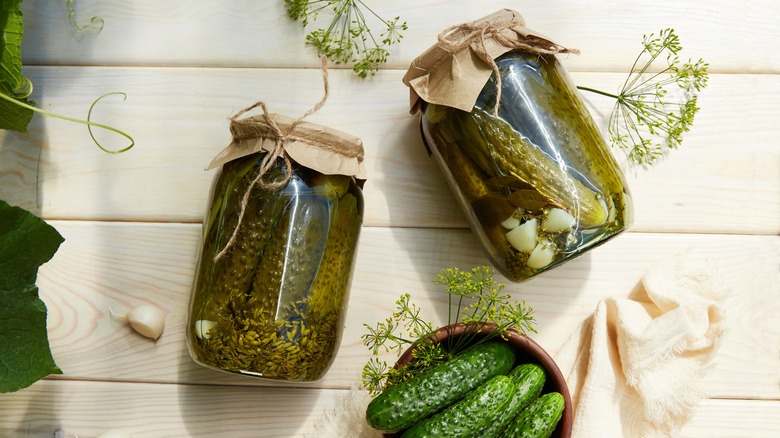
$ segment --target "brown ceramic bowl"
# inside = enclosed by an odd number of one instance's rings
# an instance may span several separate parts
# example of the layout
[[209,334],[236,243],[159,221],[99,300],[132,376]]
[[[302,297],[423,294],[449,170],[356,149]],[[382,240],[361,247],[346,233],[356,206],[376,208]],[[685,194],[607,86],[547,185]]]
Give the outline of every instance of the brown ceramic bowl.
[[[542,393],[557,391],[564,397],[564,409],[562,417],[551,437],[558,438],[570,438],[573,420],[571,398],[567,384],[560,370],[551,356],[537,343],[529,337],[511,329],[504,332],[506,341],[515,353],[516,359],[515,364],[534,362],[542,366],[547,372],[547,379]],[[479,333],[472,333],[478,330],[475,325],[466,325],[461,323],[443,327],[436,331],[430,338],[435,342],[441,342],[451,337],[457,337],[469,333],[475,337],[483,337],[496,332],[497,327],[493,324],[483,324]],[[402,366],[413,360],[413,347],[409,347],[398,359],[396,366]],[[400,434],[384,434],[386,438],[398,437]],[[503,338],[494,335],[494,339],[500,340]]]

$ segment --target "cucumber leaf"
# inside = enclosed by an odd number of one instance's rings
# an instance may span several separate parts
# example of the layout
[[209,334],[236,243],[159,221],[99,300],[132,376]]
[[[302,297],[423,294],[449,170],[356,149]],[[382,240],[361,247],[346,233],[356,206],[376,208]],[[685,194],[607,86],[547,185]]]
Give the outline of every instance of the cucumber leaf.
[[22,76],[21,67],[22,63],[21,56],[21,46],[23,34],[23,19],[21,11],[21,0],[5,0],[0,7],[0,24],[2,27],[2,36],[3,49],[0,55],[0,84],[5,90],[10,92],[18,87],[22,81]]
[[[0,129],[7,130],[17,131],[22,133],[27,132],[27,127],[32,119],[34,112],[31,110],[19,106],[6,100],[0,100]],[[16,99],[28,105],[35,106],[35,102],[25,99]]]
[[38,268],[51,259],[64,239],[54,228],[28,211],[0,201],[0,300],[3,310],[0,316],[0,393],[13,392],[22,389],[51,374],[63,374],[55,363],[50,350],[46,325],[47,308],[39,297],[36,283]]
[[34,102],[28,101],[23,97],[19,99],[15,92],[25,81],[22,75],[22,67],[21,46],[23,34],[23,18],[21,10],[21,0],[3,0],[0,4],[0,49],[0,91],[3,95],[4,100],[0,101],[0,129],[4,129],[25,132],[29,123],[33,116],[32,110],[19,106],[8,100],[18,100],[29,105],[34,105]]

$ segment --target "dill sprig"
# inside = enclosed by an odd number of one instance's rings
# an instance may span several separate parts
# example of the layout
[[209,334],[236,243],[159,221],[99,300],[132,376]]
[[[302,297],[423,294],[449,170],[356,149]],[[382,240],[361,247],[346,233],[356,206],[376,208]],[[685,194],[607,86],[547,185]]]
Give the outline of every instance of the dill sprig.
[[[438,328],[420,317],[420,308],[411,302],[410,294],[405,293],[396,302],[396,309],[391,316],[373,326],[364,324],[368,332],[362,336],[364,345],[371,351],[372,356],[363,368],[363,386],[373,394],[379,393],[385,388],[406,380],[422,371],[447,360],[471,344],[488,340],[492,334],[484,335],[478,339],[469,335],[458,336],[452,344],[433,343],[430,338]],[[477,328],[486,323],[494,324],[499,327],[493,334],[497,336],[510,328],[523,332],[535,332],[533,310],[523,302],[510,302],[511,296],[503,291],[505,286],[493,280],[494,271],[490,267],[480,266],[465,272],[457,268],[445,269],[437,275],[434,284],[443,286],[448,294],[448,325],[460,322]],[[389,366],[387,362],[378,358],[380,351],[385,352],[395,351],[400,356],[408,347],[414,347],[412,353],[414,360],[404,367]]]
[[[336,64],[352,63],[354,71],[361,77],[375,74],[380,66],[386,62],[389,55],[388,47],[399,42],[402,38],[402,31],[408,30],[406,22],[400,22],[400,16],[386,21],[361,0],[285,0],[288,14],[292,19],[301,21],[304,27],[316,20],[320,12],[329,8],[333,15],[332,20],[327,28],[320,28],[309,33],[306,38],[306,42],[317,49],[319,56],[323,55]],[[380,24],[383,30],[377,37],[371,30],[367,18],[372,19]]]
[[[679,38],[671,27],[660,31],[658,35],[652,34],[643,36],[643,49],[634,62],[628,76],[617,94],[580,86],[579,89],[596,93],[616,99],[608,124],[609,139],[612,145],[624,150],[632,162],[642,165],[652,165],[669,149],[675,149],[681,145],[683,133],[688,132],[693,124],[695,114],[699,111],[697,93],[707,86],[709,65],[702,60],[682,62],[678,55],[682,48]],[[665,61],[665,67],[657,71],[651,70],[651,66],[657,61]]]

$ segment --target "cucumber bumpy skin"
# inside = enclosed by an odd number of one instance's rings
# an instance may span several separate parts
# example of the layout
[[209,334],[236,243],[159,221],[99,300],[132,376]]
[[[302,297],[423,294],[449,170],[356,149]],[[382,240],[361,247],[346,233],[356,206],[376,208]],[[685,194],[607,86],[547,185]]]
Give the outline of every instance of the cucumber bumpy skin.
[[508,438],[547,438],[551,436],[561,418],[564,407],[564,400],[562,395],[557,392],[550,392],[541,396],[530,404],[527,408],[523,410],[507,429],[505,436]]
[[482,437],[481,431],[497,416],[504,411],[515,393],[515,385],[511,379],[504,375],[498,375],[479,387],[451,406],[436,414],[423,420],[404,432],[400,438],[421,438],[454,437],[465,438]]
[[505,408],[494,417],[492,422],[484,429],[480,435],[483,438],[496,438],[504,436],[504,429],[516,418],[519,413],[539,397],[546,381],[546,372],[540,365],[533,363],[520,364],[512,370],[508,375],[515,385],[515,392],[512,398]]
[[375,429],[393,433],[409,428],[423,419],[450,405],[492,378],[510,372],[514,364],[515,358],[514,353],[505,342],[489,341],[472,346],[451,359],[408,380],[389,387],[368,404],[366,418],[369,424]]

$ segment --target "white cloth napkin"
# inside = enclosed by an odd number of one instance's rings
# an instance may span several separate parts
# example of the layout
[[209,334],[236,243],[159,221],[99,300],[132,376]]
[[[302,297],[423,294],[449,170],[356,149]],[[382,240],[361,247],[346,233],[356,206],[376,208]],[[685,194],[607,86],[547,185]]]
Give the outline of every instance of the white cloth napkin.
[[322,417],[315,423],[313,431],[305,434],[305,438],[382,438],[383,433],[370,427],[366,419],[366,409],[372,398],[368,391],[357,386],[353,386],[339,404],[326,411]]
[[630,298],[607,298],[599,302],[595,311],[564,344],[555,358],[568,383],[573,400],[574,412],[573,437],[666,437],[685,424],[703,395],[697,384],[707,371],[719,347],[725,327],[721,302],[728,292],[719,279],[715,268],[707,262],[687,255],[671,257],[653,268],[643,277],[641,288]]

